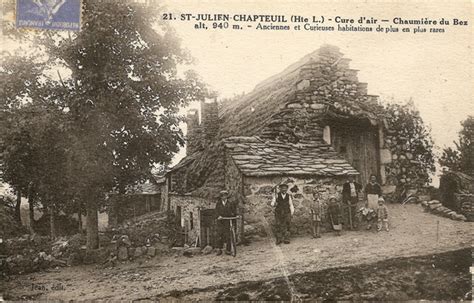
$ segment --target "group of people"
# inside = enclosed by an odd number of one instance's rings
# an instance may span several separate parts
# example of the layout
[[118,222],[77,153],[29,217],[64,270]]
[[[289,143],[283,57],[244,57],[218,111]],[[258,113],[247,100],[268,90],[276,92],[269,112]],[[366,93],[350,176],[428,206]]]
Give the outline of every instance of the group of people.
[[[358,209],[359,203],[359,195],[362,191],[362,186],[355,181],[354,177],[350,176],[342,189],[342,201],[338,201],[335,195],[331,195],[327,202],[328,205],[326,217],[334,230],[339,236],[342,230],[342,225],[344,213],[347,213],[348,229],[352,230],[357,229],[362,217],[366,221],[368,230],[372,228],[373,223],[377,220],[377,231],[385,230],[389,232],[388,219],[388,211],[382,193],[382,188],[377,182],[376,175],[371,175],[369,181],[364,190],[365,196],[365,203],[364,207]],[[288,192],[289,186],[284,183],[278,186],[279,191],[274,194],[271,203],[274,210],[275,220],[275,236],[277,245],[283,243],[287,244],[290,243],[290,234],[291,220],[295,210],[291,194]],[[321,226],[323,217],[322,200],[319,191],[314,191],[311,198],[306,200],[310,214],[313,238],[321,238]],[[229,195],[228,191],[221,191],[219,200],[216,204],[216,214],[217,218],[228,217],[236,216],[236,209],[234,204],[228,201]],[[217,220],[218,240],[218,249],[217,254],[221,256],[224,243],[226,243],[226,254],[230,254],[228,249],[230,246],[230,232],[229,221]]]
[[[388,211],[382,193],[382,188],[377,182],[376,176],[372,175],[369,182],[365,188],[365,206],[358,209],[359,203],[359,195],[362,191],[362,187],[359,183],[355,182],[354,177],[350,176],[342,189],[342,204],[338,201],[335,195],[331,195],[327,202],[327,218],[335,232],[340,236],[342,229],[342,225],[344,213],[347,213],[348,229],[352,230],[358,228],[358,224],[362,217],[366,220],[368,230],[370,230],[375,219],[377,220],[377,231],[385,230],[389,232],[388,221]],[[291,196],[288,192],[288,184],[279,184],[279,192],[274,195],[271,205],[275,209],[276,233],[276,243],[289,243],[291,219],[294,212],[294,207]],[[311,198],[306,200],[310,214],[313,238],[321,238],[321,227],[323,215],[322,206],[322,200],[319,192],[314,191]]]

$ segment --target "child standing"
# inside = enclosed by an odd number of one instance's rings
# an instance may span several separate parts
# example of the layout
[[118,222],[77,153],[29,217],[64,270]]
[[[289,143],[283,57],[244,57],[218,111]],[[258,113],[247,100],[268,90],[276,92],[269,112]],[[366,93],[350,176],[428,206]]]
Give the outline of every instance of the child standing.
[[319,196],[317,192],[313,192],[313,198],[310,205],[311,216],[312,224],[312,228],[313,238],[319,238],[321,237],[320,233],[321,217],[322,210],[321,209],[321,204]]
[[385,202],[382,196],[378,199],[377,218],[378,222],[377,223],[377,231],[381,231],[383,227],[387,232],[389,231],[388,222],[388,210],[385,204],[383,203]]

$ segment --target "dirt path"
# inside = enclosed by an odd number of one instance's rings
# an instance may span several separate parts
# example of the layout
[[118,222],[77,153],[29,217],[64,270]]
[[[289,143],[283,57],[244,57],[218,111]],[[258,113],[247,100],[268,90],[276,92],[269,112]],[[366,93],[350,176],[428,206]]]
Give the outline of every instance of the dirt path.
[[389,205],[391,228],[390,232],[357,231],[344,233],[339,238],[330,233],[319,239],[304,237],[293,239],[292,244],[275,247],[270,239],[253,243],[248,246],[241,246],[237,257],[226,256],[202,255],[192,257],[162,256],[154,259],[122,264],[114,268],[104,269],[93,266],[85,266],[64,268],[54,272],[29,274],[17,277],[3,285],[0,290],[4,292],[4,298],[15,299],[27,298],[68,300],[73,299],[125,299],[129,300],[154,297],[174,290],[181,291],[197,288],[201,289],[218,285],[235,284],[241,281],[256,281],[309,272],[336,267],[366,264],[396,257],[404,257],[443,252],[472,246],[474,223],[460,222],[425,213],[419,205]]
[[227,285],[216,289],[167,294],[166,299],[177,299],[189,301],[201,298],[210,298],[220,301],[272,301],[279,300],[288,301],[295,300],[324,301],[397,301],[420,300],[440,301],[453,300],[458,301],[471,299],[472,293],[472,276],[469,269],[472,264],[471,249],[466,249],[422,256],[390,259],[368,264],[344,267],[331,268],[315,272],[308,272],[289,276],[295,289],[289,288],[285,279],[277,278],[261,281],[241,282],[235,285]]

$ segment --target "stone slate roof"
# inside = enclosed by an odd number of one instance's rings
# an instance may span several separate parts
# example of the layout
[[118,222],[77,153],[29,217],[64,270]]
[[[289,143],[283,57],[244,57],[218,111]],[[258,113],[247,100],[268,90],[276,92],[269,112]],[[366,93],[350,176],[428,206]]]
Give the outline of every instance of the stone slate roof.
[[359,173],[340,155],[330,146],[320,141],[302,144],[295,144],[283,143],[275,141],[265,141],[257,137],[230,137],[225,140],[225,146],[237,166],[244,176],[251,176],[292,175],[309,175],[332,176],[358,175]]

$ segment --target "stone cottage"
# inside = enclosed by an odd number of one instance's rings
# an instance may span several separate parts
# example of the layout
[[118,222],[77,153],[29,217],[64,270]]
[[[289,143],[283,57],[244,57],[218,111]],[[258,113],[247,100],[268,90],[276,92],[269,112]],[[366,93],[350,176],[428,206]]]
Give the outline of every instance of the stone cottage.
[[339,195],[343,184],[349,175],[353,175],[364,185],[371,174],[376,174],[387,191],[394,185],[385,167],[392,162],[391,152],[384,138],[387,128],[377,96],[367,95],[367,84],[358,81],[357,70],[349,68],[349,59],[345,58],[337,47],[327,45],[306,56],[280,73],[257,85],[252,92],[229,100],[206,100],[201,102],[201,112],[192,109],[187,116],[187,156],[166,174],[166,181],[162,191],[162,210],[171,210],[176,212],[190,243],[213,244],[213,210],[218,192],[227,188],[243,216],[243,224],[239,224],[240,238],[246,233],[268,233],[273,217],[269,204],[276,187],[282,182],[288,183],[296,209],[293,221],[296,232],[303,233],[308,229],[309,212],[305,205],[305,199],[310,197],[313,191],[317,191],[325,202],[331,194]]

